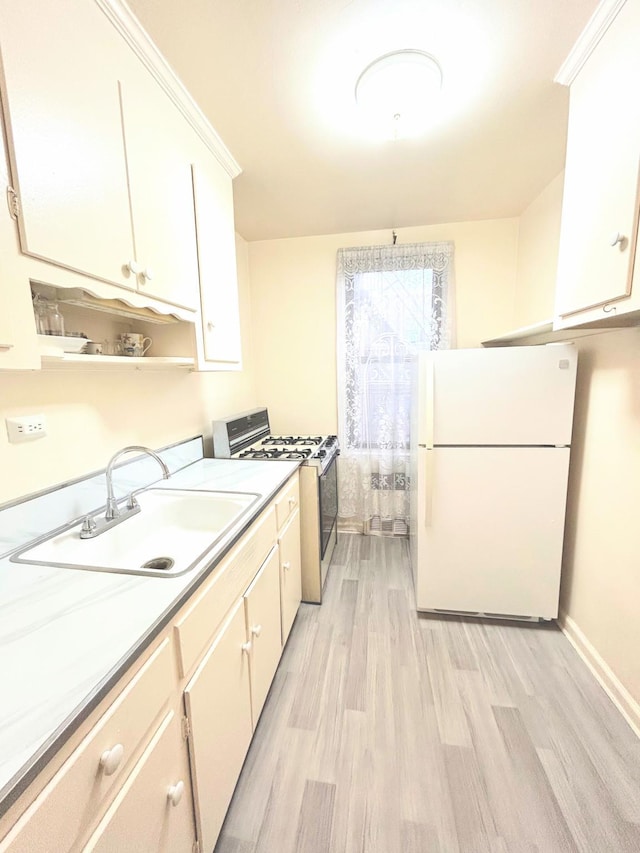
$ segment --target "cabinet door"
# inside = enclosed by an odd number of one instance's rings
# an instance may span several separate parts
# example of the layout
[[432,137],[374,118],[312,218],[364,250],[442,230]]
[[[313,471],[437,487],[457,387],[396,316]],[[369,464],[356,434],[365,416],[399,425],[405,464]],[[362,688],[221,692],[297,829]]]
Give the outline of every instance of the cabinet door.
[[14,825],[9,833],[0,843],[0,853],[30,853],[43,850],[59,853],[76,849],[78,839],[84,836],[93,821],[123,783],[130,766],[129,761],[155,728],[155,722],[174,687],[173,656],[170,642],[165,638],[127,685],[122,692]]
[[[556,313],[561,317],[628,297],[631,289],[636,241],[638,209],[638,174],[640,151],[640,112],[632,100],[640,82],[640,51],[638,47],[638,32],[640,28],[640,5],[627,2],[586,63],[571,87],[567,155],[558,270]],[[623,304],[618,304],[618,313],[629,309]]]
[[247,633],[251,644],[250,659],[251,696],[253,727],[255,729],[281,655],[282,647],[280,617],[280,565],[278,548],[274,547],[272,551],[244,596]]
[[193,178],[196,216],[202,317],[202,343],[205,366],[225,368],[239,367],[241,360],[241,348],[232,187],[231,179],[222,167],[210,155],[204,156],[193,167]]
[[60,0],[54,4],[31,0],[0,0],[0,48],[2,52],[3,94],[13,181],[20,200],[19,228],[22,252],[129,288],[136,283],[127,278],[126,264],[134,257],[117,77],[116,70],[126,46],[95,3],[78,0]]
[[300,513],[297,509],[279,538],[281,595],[281,612],[282,644],[286,642],[301,601],[301,562]]
[[141,66],[135,75],[131,74],[121,82],[124,130],[136,258],[139,267],[138,286],[148,295],[179,306],[195,310],[198,302],[198,276],[193,193],[190,162],[188,154],[190,141],[185,120],[152,77]]
[[182,737],[179,716],[172,711],[166,717],[85,847],[83,853],[121,853],[125,851],[144,851],[148,853],[192,853],[195,837],[188,760],[185,743]]
[[204,850],[213,850],[252,736],[252,727],[249,676],[249,662],[247,653],[244,605],[241,598],[185,689],[185,703],[191,729],[189,744],[194,794],[197,834]]

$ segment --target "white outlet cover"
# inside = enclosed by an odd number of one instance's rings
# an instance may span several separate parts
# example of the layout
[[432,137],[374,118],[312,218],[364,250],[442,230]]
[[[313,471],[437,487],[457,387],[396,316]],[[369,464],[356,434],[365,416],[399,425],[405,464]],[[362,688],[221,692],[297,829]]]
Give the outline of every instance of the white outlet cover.
[[6,418],[6,423],[9,442],[14,443],[29,441],[43,437],[47,434],[45,417],[41,414],[34,415]]

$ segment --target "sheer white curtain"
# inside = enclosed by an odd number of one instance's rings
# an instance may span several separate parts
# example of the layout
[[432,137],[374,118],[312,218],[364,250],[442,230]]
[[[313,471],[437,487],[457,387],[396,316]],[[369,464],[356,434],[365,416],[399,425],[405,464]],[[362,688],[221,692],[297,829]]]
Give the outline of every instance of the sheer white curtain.
[[444,242],[340,249],[338,253],[337,288],[338,340],[338,407],[341,454],[339,465],[339,521],[341,528],[358,532],[391,535],[407,535],[409,514],[409,443],[413,370],[419,350],[447,348],[452,345],[453,243]]

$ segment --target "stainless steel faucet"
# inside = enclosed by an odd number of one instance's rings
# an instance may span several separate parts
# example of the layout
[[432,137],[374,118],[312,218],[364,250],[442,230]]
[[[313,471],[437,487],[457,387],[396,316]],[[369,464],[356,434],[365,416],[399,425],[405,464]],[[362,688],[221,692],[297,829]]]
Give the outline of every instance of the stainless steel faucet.
[[[125,454],[131,452],[138,452],[148,454],[157,461],[161,467],[163,472],[163,478],[168,479],[170,475],[168,467],[158,454],[154,451],[144,446],[137,446],[128,446],[117,452],[110,460],[107,466],[106,472],[107,494],[107,501],[105,517],[108,521],[116,518],[121,514],[114,496],[113,485],[113,469],[117,461]],[[130,503],[133,503],[133,493],[130,499]]]
[[131,445],[124,448],[116,453],[110,460],[106,468],[107,499],[106,510],[104,518],[96,520],[92,515],[88,515],[84,518],[80,534],[81,539],[93,538],[108,529],[114,526],[129,517],[140,512],[140,508],[135,497],[136,491],[132,492],[129,496],[126,510],[122,511],[118,507],[113,488],[113,470],[116,463],[125,453],[136,452],[147,454],[156,460],[162,469],[164,479],[169,479],[170,471],[165,463],[157,453],[151,449],[144,446]]

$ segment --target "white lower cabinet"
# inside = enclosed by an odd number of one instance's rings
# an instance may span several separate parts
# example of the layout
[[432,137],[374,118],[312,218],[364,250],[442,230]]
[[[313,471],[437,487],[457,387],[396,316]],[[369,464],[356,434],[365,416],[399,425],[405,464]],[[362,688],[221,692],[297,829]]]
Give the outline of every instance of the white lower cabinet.
[[116,687],[29,789],[0,821],[0,853],[122,853],[191,853],[192,849],[210,853],[214,847],[281,654],[283,625],[287,635],[300,602],[300,537],[297,505],[298,475],[297,471],[164,630],[151,650]]
[[180,716],[171,710],[164,719],[150,743],[83,850],[86,853],[121,853],[125,851],[153,851],[157,853],[192,853],[195,837],[188,762],[181,730]]
[[281,615],[281,624],[282,644],[285,644],[289,635],[301,601],[301,549],[300,514],[297,509],[284,528],[279,534],[280,575]]
[[153,653],[28,807],[0,843],[0,853],[66,853],[77,848],[80,840],[86,837],[106,804],[124,784],[135,756],[149,739],[155,720],[175,688],[171,644],[166,638]]
[[255,729],[280,658],[282,649],[280,622],[280,601],[279,552],[277,548],[273,549],[244,596],[246,626],[250,648],[249,652],[251,687],[251,701],[253,725]]
[[204,851],[213,850],[252,736],[249,670],[249,651],[246,635],[244,606],[241,598],[184,690],[185,704],[190,727],[189,744],[194,792],[195,811],[198,837]]

